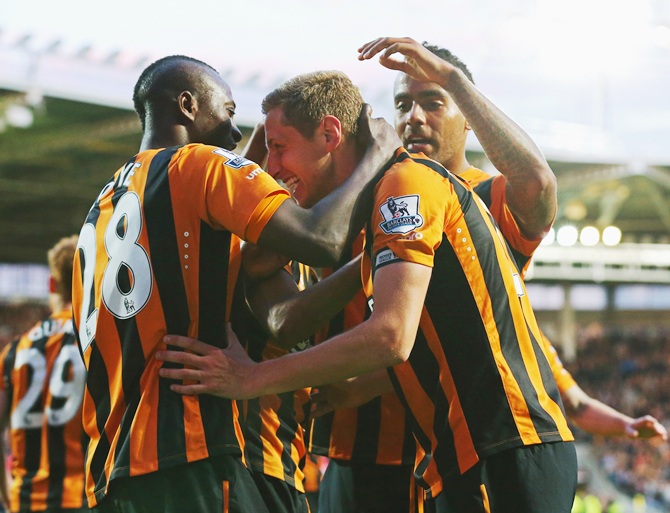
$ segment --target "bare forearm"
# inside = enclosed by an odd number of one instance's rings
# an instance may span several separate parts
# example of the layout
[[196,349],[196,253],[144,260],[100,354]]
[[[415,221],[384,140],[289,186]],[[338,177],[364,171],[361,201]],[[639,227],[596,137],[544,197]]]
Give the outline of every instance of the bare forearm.
[[289,348],[317,332],[324,325],[345,307],[354,297],[361,287],[360,270],[360,257],[353,260],[330,276],[303,291],[293,295],[285,300],[270,307],[267,322],[270,334],[284,347]]
[[259,123],[255,127],[241,155],[262,167],[264,166],[267,156],[267,148],[265,144],[265,131],[263,123]]
[[568,408],[568,417],[580,428],[589,433],[598,435],[611,436],[622,436],[626,435],[626,428],[634,419],[595,399],[588,397],[582,401],[579,405],[573,408]]
[[307,350],[289,354],[281,358],[263,362],[255,368],[249,384],[249,396],[266,395],[342,381],[349,378],[392,366],[401,362],[402,358],[392,349],[392,345],[385,342],[383,334],[379,333],[374,337],[370,336],[372,332],[359,326]]
[[507,181],[507,201],[512,212],[518,220],[525,235],[532,239],[542,235],[554,218],[557,206],[556,195],[556,179],[541,151],[527,133],[478,90],[460,70],[454,70],[445,76],[443,85],[458,105],[494,167],[504,175]]

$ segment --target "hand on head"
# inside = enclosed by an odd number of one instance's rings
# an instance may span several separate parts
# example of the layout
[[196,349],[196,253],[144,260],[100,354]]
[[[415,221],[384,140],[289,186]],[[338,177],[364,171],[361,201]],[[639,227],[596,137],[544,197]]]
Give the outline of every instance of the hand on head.
[[[400,71],[419,81],[423,81],[441,83],[447,73],[455,68],[435,55],[414,39],[406,38],[383,37],[378,38],[363,45],[358,49],[359,55],[358,60],[368,60],[378,54],[380,64],[389,69]],[[401,59],[392,57],[398,53]]]
[[395,130],[391,125],[382,118],[372,118],[372,107],[368,104],[363,104],[360,116],[358,122],[358,130],[357,134],[358,142],[360,148],[365,148],[376,143],[384,151],[388,152],[388,158],[391,158],[396,149],[403,145]]

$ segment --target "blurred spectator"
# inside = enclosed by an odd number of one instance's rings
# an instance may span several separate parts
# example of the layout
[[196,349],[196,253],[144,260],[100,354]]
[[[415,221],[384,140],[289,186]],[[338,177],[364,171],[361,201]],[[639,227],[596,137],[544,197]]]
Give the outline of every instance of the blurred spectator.
[[[578,333],[578,355],[574,362],[568,363],[566,367],[589,395],[633,417],[649,413],[667,427],[670,421],[670,330],[658,328],[610,328],[606,330],[599,326],[589,326]],[[576,428],[575,435],[581,442],[590,442],[604,470],[618,489],[632,497],[639,495],[638,502],[643,501],[663,510],[670,510],[670,447],[661,440],[642,441],[625,438],[608,438],[590,435]]]

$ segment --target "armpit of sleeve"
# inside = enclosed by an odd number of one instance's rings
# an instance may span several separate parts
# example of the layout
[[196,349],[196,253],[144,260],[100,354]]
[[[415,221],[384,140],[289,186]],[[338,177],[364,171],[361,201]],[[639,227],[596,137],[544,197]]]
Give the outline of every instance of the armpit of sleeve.
[[542,239],[530,240],[523,236],[514,216],[509,208],[506,197],[506,178],[502,175],[493,177],[490,188],[491,202],[489,209],[492,215],[499,226],[508,244],[515,250],[524,255],[530,257],[541,243]]

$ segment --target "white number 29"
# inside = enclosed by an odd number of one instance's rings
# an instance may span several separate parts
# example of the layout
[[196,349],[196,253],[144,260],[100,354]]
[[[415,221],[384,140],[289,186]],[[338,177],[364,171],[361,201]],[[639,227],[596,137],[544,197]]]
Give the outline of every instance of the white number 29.
[[[18,370],[24,366],[30,366],[32,374],[27,391],[15,408],[11,416],[11,425],[13,429],[41,428],[45,415],[47,420],[47,424],[53,426],[62,426],[72,419],[78,410],[83,398],[86,375],[85,367],[78,349],[73,345],[65,345],[61,349],[54,363],[48,387],[51,402],[44,410],[30,411],[42,392],[47,372],[47,361],[44,355],[35,348],[24,349],[17,352],[14,368]],[[68,369],[70,363],[71,380],[65,381],[64,375]],[[56,398],[65,400],[57,407],[51,406]]]

